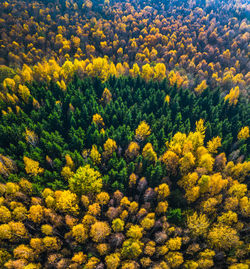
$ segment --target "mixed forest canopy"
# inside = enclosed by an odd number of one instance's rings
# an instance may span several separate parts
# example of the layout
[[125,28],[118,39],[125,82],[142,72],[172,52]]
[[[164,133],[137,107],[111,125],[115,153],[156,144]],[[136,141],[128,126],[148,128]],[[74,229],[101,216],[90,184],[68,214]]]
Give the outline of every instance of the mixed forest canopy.
[[87,0],[23,1],[9,0],[0,2],[0,268],[15,269],[67,268],[76,269],[135,269],[140,268],[167,269],[171,268],[196,269],[222,268],[250,269],[249,250],[249,227],[250,209],[249,186],[250,166],[249,155],[250,127],[249,84],[250,80],[249,63],[249,1],[197,1]]
[[[111,75],[119,76],[126,75],[136,76],[140,74],[147,80],[167,77],[172,85],[176,84],[185,88],[194,89],[197,94],[201,93],[207,86],[214,88],[220,86],[223,96],[227,95],[231,99],[237,99],[240,93],[247,97],[250,77],[248,52],[249,48],[249,5],[247,1],[147,1],[132,0],[126,1],[88,1],[23,1],[11,0],[0,2],[0,35],[0,80],[10,76],[17,84],[35,79],[58,81],[63,89],[70,78],[69,71],[75,71],[81,76],[100,76],[104,81]],[[66,61],[66,73],[60,68]],[[73,63],[73,70],[70,69],[70,63]],[[6,69],[5,65],[14,69]],[[59,67],[52,61],[58,62]]]

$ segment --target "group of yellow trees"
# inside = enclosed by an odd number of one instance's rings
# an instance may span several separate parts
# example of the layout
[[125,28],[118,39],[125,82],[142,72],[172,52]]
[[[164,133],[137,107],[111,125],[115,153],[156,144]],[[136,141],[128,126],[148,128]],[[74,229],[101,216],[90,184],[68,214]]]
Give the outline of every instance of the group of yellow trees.
[[[249,267],[250,263],[247,257],[249,250],[249,243],[244,236],[250,215],[250,204],[247,187],[245,180],[250,170],[250,162],[238,163],[228,162],[224,153],[217,155],[217,150],[221,145],[221,138],[215,137],[204,146],[205,131],[204,122],[201,120],[196,123],[196,130],[188,134],[178,133],[166,144],[166,152],[158,158],[149,142],[141,150],[140,145],[151,132],[150,127],[145,121],[141,122],[135,132],[134,140],[129,145],[125,153],[128,158],[133,158],[140,154],[151,163],[158,159],[163,162],[170,175],[179,175],[178,185],[183,189],[184,196],[190,206],[183,211],[182,216],[184,221],[181,225],[169,223],[166,214],[168,210],[168,200],[171,190],[171,181],[163,178],[161,184],[153,188],[149,186],[145,177],[140,177],[140,172],[129,175],[129,187],[127,196],[118,190],[112,193],[104,191],[102,175],[89,165],[77,168],[69,155],[65,156],[66,164],[61,173],[68,181],[68,190],[54,190],[45,187],[40,196],[33,196],[32,185],[27,179],[21,178],[19,183],[9,182],[0,186],[0,266],[7,268],[81,268],[90,269],[95,268],[122,269],[145,268],[211,268],[215,265],[225,264],[231,269],[244,269]],[[94,162],[102,162],[102,158],[107,159],[117,150],[116,141],[109,139],[105,142],[103,157],[93,144],[90,155]],[[27,176],[31,178],[43,171],[38,162],[24,156],[23,160]],[[0,164],[5,163],[5,168],[1,167],[0,173],[11,173],[15,165],[7,158],[0,154]],[[238,135],[238,139],[247,139],[249,135],[249,128],[244,126]],[[26,139],[28,143],[34,142],[35,134],[26,129]],[[95,114],[93,119],[99,119]]]
[[[81,6],[78,1],[60,1],[45,3],[41,1],[22,1],[18,6],[14,0],[0,2],[0,64],[12,67],[35,66],[39,69],[51,69],[50,59],[54,59],[62,66],[64,62],[78,60],[89,60],[85,64],[92,63],[92,59],[100,57],[104,60],[98,62],[98,68],[89,64],[87,72],[91,75],[96,75],[104,81],[111,74],[119,75],[128,74],[135,76],[141,73],[146,80],[152,79],[163,79],[167,74],[171,85],[177,82],[178,86],[193,88],[198,93],[202,92],[207,86],[222,86],[224,90],[229,91],[235,87],[239,87],[245,95],[250,77],[246,64],[248,55],[247,46],[249,42],[249,23],[242,15],[242,19],[237,18],[230,11],[235,9],[239,12],[239,7],[231,7],[231,1],[216,3],[219,7],[214,6],[209,2],[213,11],[190,6],[187,8],[181,7],[181,3],[175,2],[172,16],[166,16],[167,5],[156,3],[146,6],[138,0],[136,4],[132,1],[111,3],[105,1],[94,4],[89,0],[85,0]],[[45,80],[55,79],[64,90],[68,75],[58,74],[58,68],[53,73],[41,71]],[[23,100],[27,100],[28,93],[26,89],[20,88],[20,94]],[[104,57],[109,58],[109,65],[105,63]],[[102,10],[96,10],[96,6],[100,6]],[[219,19],[226,16],[225,20]],[[48,63],[44,64],[45,58]]]
[[[188,84],[187,76],[181,76],[179,72],[172,70],[167,75],[165,63],[158,63],[153,67],[148,64],[143,65],[141,69],[136,62],[130,70],[126,62],[115,65],[114,63],[109,61],[107,57],[103,58],[98,57],[91,60],[81,60],[75,59],[73,63],[67,59],[61,67],[54,58],[53,59],[39,63],[32,68],[25,64],[22,68],[17,70],[15,75],[12,79],[8,77],[4,79],[2,85],[3,91],[0,92],[0,101],[1,101],[9,105],[8,111],[2,111],[2,113],[13,112],[19,113],[20,109],[20,102],[28,103],[31,97],[35,110],[40,107],[39,102],[31,96],[30,91],[26,84],[34,81],[41,82],[48,82],[53,81],[65,92],[68,84],[76,74],[79,78],[90,77],[98,77],[103,83],[111,76],[119,77],[129,75],[133,77],[137,77],[140,76],[147,81],[154,80],[160,81],[167,78],[171,86],[177,85],[177,87],[186,87]],[[238,85],[230,90],[230,93],[225,96],[225,101],[228,100],[230,105],[237,105],[240,92]],[[204,80],[194,89],[197,94],[201,94],[207,87],[206,81]],[[108,103],[111,97],[106,96],[102,101]]]

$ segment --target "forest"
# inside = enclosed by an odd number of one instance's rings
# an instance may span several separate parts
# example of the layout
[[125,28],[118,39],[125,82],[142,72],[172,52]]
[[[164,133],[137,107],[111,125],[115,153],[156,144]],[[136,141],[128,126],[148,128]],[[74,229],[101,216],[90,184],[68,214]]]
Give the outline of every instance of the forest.
[[249,92],[250,88],[249,53],[250,27],[249,18],[250,6],[247,0],[233,1],[173,0],[165,1],[147,0],[58,0],[34,1],[9,0],[0,2],[0,268],[7,269],[96,269],[172,269],[207,269],[211,268],[250,269],[250,235],[249,230],[250,208],[249,186],[250,170],[250,119]]

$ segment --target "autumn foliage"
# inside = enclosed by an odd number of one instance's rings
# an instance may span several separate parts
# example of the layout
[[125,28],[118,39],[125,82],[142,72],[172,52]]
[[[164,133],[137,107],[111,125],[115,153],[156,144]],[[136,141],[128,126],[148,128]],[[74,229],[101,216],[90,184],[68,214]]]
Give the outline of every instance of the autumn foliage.
[[249,221],[250,217],[249,178],[250,171],[249,150],[249,38],[248,4],[246,0],[234,1],[197,1],[87,0],[25,1],[9,0],[0,2],[0,268],[15,269],[40,269],[45,268],[94,269],[181,268],[185,269],[214,268],[249,269]]

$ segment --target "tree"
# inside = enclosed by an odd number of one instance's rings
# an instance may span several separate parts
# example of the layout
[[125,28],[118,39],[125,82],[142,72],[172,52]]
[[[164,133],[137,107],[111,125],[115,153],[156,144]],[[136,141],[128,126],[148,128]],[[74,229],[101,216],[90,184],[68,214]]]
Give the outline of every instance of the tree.
[[146,230],[150,230],[155,224],[155,213],[148,213],[150,214],[146,214],[148,215],[142,219],[141,223],[140,223],[142,227]]
[[23,206],[19,206],[15,208],[12,213],[13,215],[14,220],[19,221],[25,221],[23,220],[27,219],[27,209]]
[[110,199],[110,197],[108,193],[106,192],[102,192],[98,194],[97,193],[96,199],[97,203],[98,203],[102,205],[104,205],[108,204],[108,203]]
[[135,186],[137,181],[138,176],[135,175],[137,174],[132,173],[129,177],[129,187],[131,188]]
[[109,138],[109,140],[108,138],[104,145],[104,151],[103,156],[104,154],[105,158],[107,158],[111,157],[113,153],[117,148],[116,140],[115,142],[114,140]]
[[161,201],[162,202],[159,202],[155,210],[157,214],[165,214],[167,211],[168,207],[168,203],[166,200],[165,202]]
[[167,246],[171,251],[180,250],[182,242],[182,238],[180,237],[176,237],[174,238],[170,238],[167,242],[167,244],[166,242]]
[[240,245],[239,237],[236,230],[228,226],[224,225],[220,225],[212,228],[209,232],[207,237],[209,242],[212,247],[214,247],[219,250],[228,250],[232,248],[236,247]]
[[104,222],[98,221],[92,225],[90,231],[90,236],[91,236],[93,241],[96,242],[100,242],[104,240],[110,233],[110,228],[107,222]]
[[230,94],[227,94],[224,98],[225,101],[229,100],[228,101],[231,106],[232,105],[236,105],[238,102],[239,95],[240,91],[238,86],[235,86],[237,87],[231,89],[229,93]]
[[120,232],[124,230],[124,226],[125,222],[119,218],[117,218],[113,220],[112,223],[112,228],[114,231],[115,232]]
[[98,203],[94,203],[90,205],[89,205],[88,209],[88,213],[91,215],[95,216],[99,216],[101,212],[101,208],[99,204]]
[[69,190],[65,191],[58,191],[55,193],[56,199],[56,208],[60,211],[64,213],[75,214],[77,214],[79,209],[78,204],[77,195]]
[[33,259],[33,254],[34,256],[33,250],[27,246],[23,244],[21,245],[20,245],[14,249],[13,254],[14,252],[14,256],[16,259],[20,259],[31,260]]
[[27,173],[33,176],[38,176],[36,175],[40,174],[44,172],[44,169],[39,167],[39,162],[33,160],[29,158],[24,156],[23,159],[23,160],[25,164],[25,169]]
[[11,89],[10,90],[14,91],[16,86],[15,80],[10,78],[5,78],[3,82],[3,86],[5,90]]
[[92,269],[97,268],[97,266],[100,261],[99,259],[95,257],[91,257],[88,261],[84,266],[84,268],[88,269]]
[[142,141],[146,139],[146,137],[150,135],[151,133],[150,127],[145,121],[141,121],[139,125],[135,131],[135,139],[138,141]]
[[20,189],[19,185],[16,184],[12,182],[7,182],[6,185],[6,190],[5,188],[6,194],[10,195],[15,194],[16,194],[16,191],[17,193]]
[[52,235],[53,231],[53,227],[51,225],[45,224],[41,226],[41,230],[43,234],[48,235]]
[[91,76],[100,78],[103,81],[107,80],[109,76],[109,65],[107,59],[105,58],[97,57],[99,58],[94,58],[91,63],[88,64],[86,68],[87,74]]
[[26,128],[25,133],[25,140],[33,146],[35,147],[37,145],[38,141],[38,137],[35,133],[35,132],[30,130]]
[[153,148],[152,144],[151,143],[147,143],[143,149],[142,154],[143,158],[151,162],[155,162],[157,159],[157,155]]
[[163,202],[166,198],[167,197],[168,197],[170,193],[169,187],[166,183],[162,183],[164,184],[160,184],[157,188],[156,186],[155,190],[157,193],[157,198],[160,202],[161,201],[163,200]]
[[230,269],[248,269],[248,264],[246,263],[235,263],[237,264],[230,265],[229,268]]
[[176,72],[173,70],[171,70],[168,74],[169,84],[172,86],[174,86],[176,83],[177,87],[179,87],[184,83],[184,79],[177,70]]
[[207,85],[206,80],[202,80],[202,82],[198,85],[196,85],[198,86],[194,89],[196,93],[201,94],[207,87]]
[[64,179],[69,180],[69,178],[71,178],[74,174],[73,170],[72,172],[69,166],[64,166],[62,169],[61,174]]
[[8,223],[11,219],[11,213],[8,208],[4,206],[0,206],[0,223]]
[[205,249],[205,251],[199,253],[199,258],[197,262],[199,266],[199,267],[204,268],[210,268],[214,265],[213,258],[215,256],[215,252],[211,250],[207,249]]
[[245,196],[241,198],[239,202],[241,214],[246,217],[249,217],[250,215],[250,202],[248,197],[246,196]]
[[139,154],[140,147],[137,142],[132,141],[132,143],[131,141],[125,153],[128,158],[132,159],[138,156]]
[[234,178],[238,178],[236,179],[240,182],[244,182],[246,178],[249,173],[250,169],[250,162],[246,162],[242,163],[238,163],[234,166],[232,167],[230,173],[231,171],[231,176]]
[[75,226],[73,226],[72,230],[72,234],[76,241],[80,243],[84,243],[87,238],[88,238],[88,234],[87,230],[84,226],[83,224],[79,224]]
[[132,69],[129,70],[129,74],[134,78],[138,77],[140,74],[140,68],[137,63],[134,63]]
[[101,256],[106,256],[109,251],[109,244],[105,243],[102,243],[98,244],[96,248]]
[[70,155],[68,154],[66,154],[65,157],[66,162],[66,166],[70,168],[70,169],[74,169],[74,163]]
[[118,268],[118,267],[120,263],[120,253],[113,253],[105,257],[105,261],[107,266],[107,269],[114,269]]
[[238,218],[237,213],[236,213],[232,211],[228,211],[228,212],[221,213],[223,214],[217,218],[219,224],[224,224],[229,226],[233,226],[232,225],[237,223],[238,222]]
[[237,137],[239,140],[245,140],[249,138],[250,137],[249,132],[249,127],[247,126],[243,127],[242,128],[238,134]]
[[93,115],[92,121],[96,124],[101,127],[105,125],[104,124],[102,116],[99,114],[97,113]]
[[136,240],[138,239],[139,240],[142,238],[143,234],[143,228],[137,225],[132,225],[129,229],[126,234],[127,236],[128,237],[129,237]]
[[178,155],[174,152],[170,150],[167,150],[163,155],[161,158],[162,161],[165,165],[167,172],[172,173],[170,174],[176,175],[177,171],[178,163],[179,163],[179,159]]
[[195,163],[195,159],[194,155],[190,152],[186,152],[188,153],[185,153],[183,157],[179,160],[180,168],[180,172],[181,170],[182,174],[184,174],[188,173],[193,167],[194,169]]
[[1,224],[0,227],[0,239],[3,240],[10,240],[12,236],[11,229],[10,225],[8,224]]
[[199,160],[199,164],[198,162],[199,167],[202,167],[206,169],[208,171],[206,172],[211,172],[213,168],[214,160],[212,156],[208,153],[204,153],[206,154],[202,154]]
[[165,79],[166,77],[166,67],[164,63],[157,63],[154,68],[154,78],[159,81]]
[[[10,173],[14,172],[16,170],[16,166],[14,162],[9,158],[0,154],[0,175],[5,176],[3,177],[8,177]],[[19,188],[18,185],[17,188]]]
[[91,159],[95,165],[98,164],[100,164],[101,160],[101,155],[97,149],[97,146],[96,145],[92,145],[92,148],[90,152],[90,155],[89,155]]
[[154,78],[154,69],[148,64],[146,64],[142,66],[142,70],[141,74],[142,78],[146,80],[147,82],[152,79]]
[[168,95],[166,95],[164,101],[169,104],[170,102],[170,96]]
[[112,95],[110,91],[108,90],[110,89],[105,88],[102,94],[101,101],[105,104],[106,104],[110,103],[112,99]]
[[135,240],[131,238],[125,241],[124,242],[122,246],[121,256],[126,259],[126,258],[131,259],[136,259],[142,252],[142,248],[144,244],[138,240]]
[[212,140],[208,141],[207,146],[207,150],[208,148],[209,153],[217,153],[217,148],[220,147],[221,147],[221,138],[217,136],[216,138],[215,136]]
[[40,205],[32,205],[29,210],[29,217],[32,221],[36,223],[40,223],[42,220],[44,216],[44,210],[42,206]]
[[71,190],[79,195],[86,194],[98,193],[101,191],[102,187],[102,181],[101,174],[97,171],[90,167],[90,165],[86,165],[83,167],[79,167],[76,172],[69,180],[69,186]]
[[180,266],[184,261],[182,253],[178,252],[174,252],[170,251],[165,257],[168,265],[172,268],[176,268],[180,267]]
[[30,90],[25,85],[21,85],[20,83],[18,90],[18,93],[25,103],[28,103],[30,95]]
[[205,236],[208,230],[209,224],[208,220],[205,214],[200,214],[199,216],[195,210],[194,214],[187,217],[187,226],[191,233],[194,237],[199,236]]
[[82,252],[78,252],[76,253],[75,253],[72,259],[72,261],[77,263],[81,265],[82,264],[86,262],[87,260],[87,255],[83,255],[85,254]]
[[59,251],[61,247],[61,242],[56,238],[58,237],[55,237],[47,236],[43,238],[43,243],[47,251],[50,252]]
[[24,240],[28,239],[28,232],[25,226],[22,222],[18,222],[12,221],[8,223],[11,230],[12,235],[11,236],[11,240],[14,242],[19,242],[21,239]]

